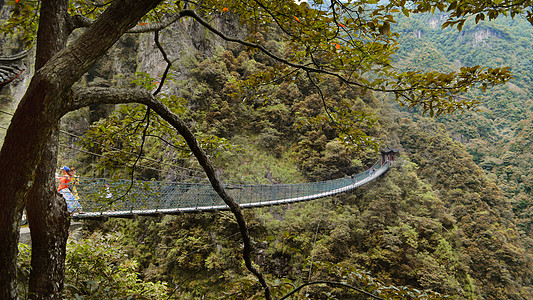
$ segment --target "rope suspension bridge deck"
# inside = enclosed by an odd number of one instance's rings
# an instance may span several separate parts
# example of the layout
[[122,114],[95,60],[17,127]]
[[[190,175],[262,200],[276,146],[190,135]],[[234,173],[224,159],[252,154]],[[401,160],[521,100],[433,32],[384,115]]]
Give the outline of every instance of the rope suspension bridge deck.
[[[99,178],[91,178],[79,177],[79,184],[75,186],[79,194],[79,201],[82,207],[82,213],[75,213],[71,216],[76,219],[83,219],[109,217],[126,217],[138,215],[155,215],[205,211],[228,210],[228,207],[214,190],[209,183],[166,182],[129,180],[114,180]],[[325,181],[296,184],[264,185],[225,185],[226,192],[243,208],[249,208],[285,204],[312,200],[330,196],[352,190],[377,178],[388,170],[397,150],[382,151],[382,159],[368,170],[348,177]],[[24,69],[18,66],[18,62],[27,55],[28,50],[19,54],[7,57],[0,57],[0,89],[21,75]],[[0,111],[10,115],[11,113]]]
[[[78,183],[76,187],[83,213],[74,212],[71,216],[75,219],[84,219],[114,217],[130,217],[138,215],[157,215],[207,211],[230,210],[209,183],[171,182],[128,180],[115,180],[100,178],[78,177]],[[243,208],[250,208],[293,203],[318,199],[349,191],[374,180],[388,170],[399,150],[390,148],[381,152],[381,160],[369,169],[360,173],[338,179],[316,182],[296,184],[257,185],[232,184],[224,185],[226,192]],[[13,114],[0,110],[0,113]],[[1,125],[0,129],[7,129]],[[96,154],[76,149],[91,154]]]
[[[76,187],[80,198],[79,202],[83,208],[83,213],[75,213],[71,216],[76,219],[84,219],[108,217],[129,217],[137,215],[150,215],[173,214],[207,211],[228,210],[227,206],[214,190],[209,183],[200,184],[196,183],[118,180],[87,178],[80,177]],[[229,195],[243,208],[250,208],[292,203],[317,199],[349,191],[374,180],[387,171],[391,162],[386,160],[383,164],[381,161],[366,171],[349,176],[332,180],[297,184],[259,185],[225,185],[224,187]]]

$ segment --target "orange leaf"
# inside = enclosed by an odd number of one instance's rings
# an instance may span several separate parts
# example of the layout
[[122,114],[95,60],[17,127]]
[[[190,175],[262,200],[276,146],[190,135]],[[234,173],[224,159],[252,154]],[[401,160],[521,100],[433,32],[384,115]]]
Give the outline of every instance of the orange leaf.
[[339,44],[335,44],[335,47],[338,51],[340,49],[340,45]]
[[18,1],[20,0],[15,0],[16,3],[20,2]]
[[346,29],[346,26],[344,24],[340,23],[339,24],[341,27]]
[[149,23],[139,23],[139,25],[147,25]]
[[295,16],[294,15],[294,19],[298,22],[300,22],[299,18]]
[[159,82],[154,82],[153,85],[155,85],[159,84]]
[[226,7],[225,6],[222,10],[225,12],[228,12],[230,10]]

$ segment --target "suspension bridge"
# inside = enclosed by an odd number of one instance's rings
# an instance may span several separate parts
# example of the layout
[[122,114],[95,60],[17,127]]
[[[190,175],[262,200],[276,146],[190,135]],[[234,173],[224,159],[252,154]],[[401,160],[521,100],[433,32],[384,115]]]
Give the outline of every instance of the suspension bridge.
[[[84,219],[108,217],[129,217],[139,215],[151,215],[174,214],[193,212],[225,210],[229,209],[222,199],[208,183],[170,182],[130,180],[115,180],[100,178],[79,177],[75,187],[79,195],[79,201],[82,208],[81,212],[75,212],[71,217],[75,219]],[[294,203],[322,198],[350,191],[374,180],[387,171],[393,161],[397,150],[391,149],[382,152],[381,160],[369,169],[360,173],[332,180],[295,184],[256,185],[248,184],[224,184],[225,191],[243,208],[249,208]],[[22,59],[29,53],[27,51],[16,55],[5,57],[0,57],[0,89],[20,76],[24,70],[19,64]],[[11,113],[0,111],[11,116]],[[7,129],[1,125],[0,129]]]
[[[76,187],[79,194],[79,201],[82,207],[82,213],[73,213],[72,218],[77,219],[84,219],[108,217],[129,217],[139,215],[151,215],[174,214],[193,212],[228,210],[228,207],[214,190],[209,183],[163,182],[156,181],[124,180],[115,180],[81,177]],[[352,190],[376,179],[388,170],[393,160],[381,160],[366,171],[337,179],[316,182],[293,184],[258,185],[244,184],[235,184],[223,185],[227,192],[243,208],[251,208],[293,203],[317,199],[334,195]]]
[[[229,208],[215,191],[209,183],[171,182],[131,180],[115,180],[102,178],[78,177],[78,183],[74,186],[79,195],[79,200],[82,210],[71,215],[73,219],[83,219],[113,217],[130,217],[138,215],[151,215],[174,214],[189,212],[228,210]],[[249,184],[224,184],[225,191],[243,208],[250,208],[286,204],[317,199],[349,191],[374,180],[387,171],[399,150],[389,149],[381,152],[381,160],[366,171],[332,180],[295,184],[275,184],[271,185]],[[13,114],[0,110],[1,112],[9,115]],[[71,149],[75,148],[71,146],[62,145]],[[7,129],[1,125],[0,129]],[[75,150],[85,152],[81,149]],[[73,134],[61,131],[66,134]]]

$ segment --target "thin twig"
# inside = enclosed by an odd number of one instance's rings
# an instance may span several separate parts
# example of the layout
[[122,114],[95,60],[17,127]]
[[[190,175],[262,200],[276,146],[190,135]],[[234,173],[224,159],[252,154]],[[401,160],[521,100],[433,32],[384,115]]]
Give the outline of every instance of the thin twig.
[[409,91],[414,88],[396,89],[391,90],[380,88],[376,88],[362,84],[356,81],[352,81],[337,73],[323,69],[315,68],[302,64],[292,62],[276,55],[268,50],[262,45],[227,36],[219,30],[215,28],[202,18],[193,10],[182,10],[179,15],[185,16],[189,16],[193,18],[206,28],[224,40],[241,44],[245,46],[259,50],[268,56],[288,66],[309,72],[329,75],[337,78],[343,82],[348,84],[375,91],[386,92],[390,92]]
[[303,288],[307,286],[313,285],[324,284],[341,287],[352,289],[368,296],[374,299],[382,300],[386,300],[382,298],[381,298],[354,286],[346,284],[340,282],[324,281],[314,281],[312,282],[304,283],[292,291],[281,298],[279,299],[282,300],[286,299],[289,297],[293,295]]
[[326,100],[321,88],[319,87],[317,83],[315,83],[311,76],[309,72],[306,72],[307,75],[310,81],[315,87],[318,91],[319,95],[321,98],[325,111],[328,116],[330,120],[330,124],[332,124],[335,128],[341,132],[345,133],[350,140],[355,146],[357,143],[353,138],[351,134],[349,134],[342,129],[337,123],[337,122],[333,117],[330,112],[326,102]]
[[[271,298],[269,287],[261,272],[254,267],[252,262],[251,255],[252,249],[253,249],[247,226],[239,206],[230,196],[226,194],[222,186],[221,187],[219,182],[216,183],[224,192],[221,196],[228,205],[237,220],[240,229],[244,244],[243,255],[247,269],[256,276],[263,287],[266,300]],[[159,42],[159,35],[157,30],[155,33],[155,42],[167,63],[167,67],[162,77],[161,82],[159,87],[153,95],[156,96],[159,91],[160,91],[165,79],[172,64],[163,48]],[[214,186],[215,190],[218,189]],[[218,191],[220,195],[220,191]]]

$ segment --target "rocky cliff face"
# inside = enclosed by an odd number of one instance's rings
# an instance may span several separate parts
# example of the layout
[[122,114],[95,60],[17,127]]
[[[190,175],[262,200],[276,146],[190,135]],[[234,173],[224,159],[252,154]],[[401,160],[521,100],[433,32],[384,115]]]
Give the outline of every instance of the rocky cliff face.
[[433,29],[440,28],[444,22],[445,22],[448,17],[448,14],[434,14],[429,20],[429,27]]
[[[229,45],[219,37],[215,36],[197,23],[189,19],[185,19],[175,23],[161,33],[160,39],[165,52],[173,63],[173,69],[169,72],[176,81],[188,81],[190,78],[190,71],[198,59],[212,56],[218,51],[225,49],[231,49],[233,45]],[[138,51],[136,63],[136,70],[140,72],[148,72],[153,78],[159,78],[163,73],[167,65],[155,43],[153,34],[144,34],[138,37]],[[212,25],[227,35],[235,37],[243,38],[245,33],[242,29],[237,26],[237,21],[231,18],[224,18],[220,17],[213,20]],[[166,92],[170,92],[177,95],[180,95],[180,87],[171,82],[167,82],[165,88]]]
[[[81,81],[79,86],[98,86],[102,87],[123,86],[130,86],[136,72],[145,72],[154,78],[154,82],[158,82],[167,65],[155,43],[153,33],[146,33],[137,35],[126,35],[118,41],[114,47],[88,71]],[[173,67],[170,73],[174,81],[167,81],[163,92],[173,94],[180,95],[180,87],[176,82],[186,83],[190,77],[190,70],[194,65],[198,58],[211,56],[223,47],[227,46],[223,40],[213,35],[190,19],[182,19],[161,32],[160,40],[165,52],[173,63]],[[34,50],[21,63],[21,67],[26,69],[22,75],[3,89],[0,93],[0,109],[9,112],[13,112],[24,93],[34,72],[33,68]],[[243,37],[244,33],[237,25],[237,21],[229,17],[215,18],[212,24],[227,35],[238,37]],[[0,56],[11,55],[23,50],[20,42],[17,37],[9,36],[0,36]],[[114,107],[106,106],[95,106],[90,108],[91,114],[88,118],[90,123],[96,121],[107,114]],[[0,126],[8,127],[10,116],[6,114],[0,114]],[[0,1],[0,14],[4,20],[8,17],[4,1]],[[0,129],[0,139],[3,140],[4,131]]]
[[491,47],[490,40],[491,38],[500,39],[506,39],[510,37],[504,32],[496,30],[492,28],[475,27],[474,29],[468,30],[463,31],[459,39],[467,39],[472,44],[474,48],[477,47]]
[[[24,94],[25,89],[29,85],[29,81],[33,73],[33,68],[32,64],[33,53],[31,52],[25,57],[14,62],[10,62],[9,65],[16,65],[19,69],[26,69],[18,78],[3,86],[0,90],[0,110],[4,112],[0,112],[0,145],[2,144],[5,134],[5,129],[8,125],[11,117],[8,113],[12,113],[15,109],[18,103]],[[2,57],[6,57],[21,53],[24,49],[19,41],[16,37],[0,35],[0,66],[2,63],[7,64],[7,61],[2,62]],[[5,20],[7,17],[7,12],[4,5],[4,1],[0,0],[0,20]]]
[[[88,73],[83,80],[87,86],[129,86],[136,72],[148,73],[158,83],[167,65],[160,50],[156,46],[153,33],[145,33],[138,35],[127,35],[120,39],[117,43]],[[168,28],[161,31],[159,39],[164,50],[172,62],[171,77],[176,81],[166,81],[163,92],[180,95],[180,88],[175,82],[186,82],[190,79],[190,70],[200,58],[210,57],[223,48],[228,48],[227,43],[212,34],[195,22],[189,19],[184,19],[173,24]],[[238,28],[236,20],[229,18],[215,18],[212,22],[213,26],[229,36],[238,37],[243,37],[245,33],[242,29]]]

